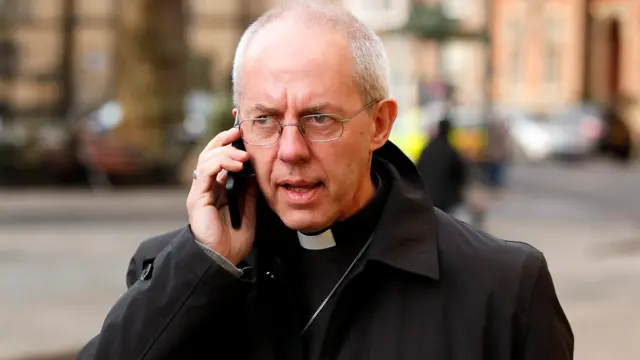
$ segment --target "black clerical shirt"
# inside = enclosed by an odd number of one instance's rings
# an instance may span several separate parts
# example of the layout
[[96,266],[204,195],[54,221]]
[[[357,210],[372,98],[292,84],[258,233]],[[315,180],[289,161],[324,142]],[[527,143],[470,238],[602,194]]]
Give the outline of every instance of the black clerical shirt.
[[[346,220],[335,224],[325,231],[331,231],[336,242],[335,246],[321,250],[309,250],[297,245],[295,252],[295,266],[300,286],[300,294],[305,310],[304,325],[310,319],[341,278],[373,234],[387,198],[389,186],[385,185],[381,177],[374,173],[372,177],[376,188],[376,193],[369,203],[358,212]],[[303,335],[303,342],[307,359],[314,360],[318,358],[330,316],[340,289],[340,287],[317,316]],[[356,270],[357,264],[352,270]]]

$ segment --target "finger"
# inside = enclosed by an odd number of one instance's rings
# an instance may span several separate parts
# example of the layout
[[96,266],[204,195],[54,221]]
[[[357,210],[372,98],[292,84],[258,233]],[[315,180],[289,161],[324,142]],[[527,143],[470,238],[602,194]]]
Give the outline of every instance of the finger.
[[[188,209],[192,209],[196,204],[200,204],[197,206],[216,206],[216,202],[221,202],[226,200],[223,193],[214,194],[214,191],[202,191],[201,188],[202,186],[206,186],[206,184],[201,184],[197,182],[198,180],[194,179],[193,183],[188,195],[186,204]],[[198,175],[199,182],[203,182],[202,181]]]
[[207,152],[219,147],[227,145],[240,138],[240,132],[238,128],[231,128],[231,129],[223,131],[217,134],[205,147],[202,152]]
[[228,175],[228,171],[224,169],[218,173],[216,177],[216,181],[221,185],[224,185],[226,182]]
[[243,162],[235,160],[225,156],[221,156],[216,158],[209,162],[205,162],[199,167],[207,177],[212,178],[217,177],[219,174],[229,172],[240,172],[244,166]]
[[235,160],[239,161],[244,162],[249,160],[249,154],[245,151],[237,149],[232,146],[228,145],[226,146],[218,147],[206,152],[202,152],[197,162],[207,162],[216,157],[222,155],[227,156]]
[[215,158],[208,162],[203,162],[199,164],[196,170],[198,174],[198,178],[194,180],[194,184],[201,192],[210,191],[213,185],[213,179],[223,170],[234,172],[238,172],[242,170],[243,166],[243,163],[225,156],[221,156],[216,158]]

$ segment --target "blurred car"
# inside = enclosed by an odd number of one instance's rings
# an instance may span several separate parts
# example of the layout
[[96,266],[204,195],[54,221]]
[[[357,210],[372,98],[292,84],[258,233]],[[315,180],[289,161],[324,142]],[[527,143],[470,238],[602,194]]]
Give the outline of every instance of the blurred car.
[[548,140],[550,144],[551,156],[555,158],[584,159],[596,153],[601,138],[603,133],[604,124],[602,115],[596,107],[585,105],[579,105],[551,113],[542,124],[543,128],[548,134]]
[[207,130],[214,109],[213,102],[213,94],[198,91],[187,94],[184,101],[185,118],[175,128],[165,129],[170,136],[166,151],[165,162],[161,164],[150,163],[143,153],[122,143],[114,133],[124,119],[124,112],[120,103],[115,100],[108,101],[78,119],[74,127],[78,143],[76,149],[77,156],[90,174],[101,176],[108,179],[133,177],[144,178],[146,182],[150,180],[171,181],[165,177],[175,176],[175,171],[190,149]]
[[508,127],[513,146],[514,157],[518,160],[532,161],[534,162],[543,160],[549,157],[552,151],[550,136],[541,123],[542,121],[537,117],[531,114],[523,112],[512,112],[507,118]]
[[74,161],[74,154],[70,149],[71,137],[63,122],[53,118],[31,118],[16,120],[17,119],[6,120],[0,117],[0,185],[31,185],[62,184],[73,182],[77,167]]
[[512,111],[506,116],[508,121],[510,135],[515,146],[515,157],[529,161],[538,161],[550,159],[584,159],[596,153],[603,131],[604,125],[602,115],[598,108],[587,105],[579,105],[557,110],[545,115],[536,115],[522,111]]

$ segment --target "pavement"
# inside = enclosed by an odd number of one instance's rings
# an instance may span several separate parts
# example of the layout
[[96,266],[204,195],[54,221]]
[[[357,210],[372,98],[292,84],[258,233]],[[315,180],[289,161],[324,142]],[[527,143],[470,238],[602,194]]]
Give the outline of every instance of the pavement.
[[488,228],[491,233],[504,238],[521,240],[534,245],[546,255],[562,305],[572,325],[576,339],[575,360],[621,360],[640,359],[640,256],[640,167],[621,168],[607,163],[587,164],[572,167],[546,166],[518,167],[510,173],[510,192],[505,199],[494,205]]
[[131,189],[111,191],[91,191],[83,189],[68,190],[48,189],[20,189],[0,190],[0,224],[13,224],[72,223],[92,221],[137,221],[143,219],[168,219],[185,218],[186,200],[188,189],[178,189],[155,188],[151,189]]
[[102,320],[111,306],[125,289],[124,275],[130,257],[142,239],[185,225],[186,190],[164,190],[128,191],[109,193],[95,193],[83,191],[61,192],[52,191],[6,192],[0,194],[0,288],[0,314],[0,328],[0,360],[24,359],[53,354],[57,355],[77,351],[78,347],[99,331]]
[[[184,225],[186,189],[154,189],[95,193],[84,191],[56,191],[0,192],[0,310],[0,360],[14,360],[56,355],[67,358],[99,331],[104,316],[125,289],[124,274],[130,257],[141,240]],[[640,172],[609,167],[565,168],[544,165],[513,168],[510,174],[511,187],[492,207],[486,229],[495,236],[528,242],[540,249],[547,257],[561,302],[573,327],[576,338],[576,360],[640,359],[640,263],[640,190]]]

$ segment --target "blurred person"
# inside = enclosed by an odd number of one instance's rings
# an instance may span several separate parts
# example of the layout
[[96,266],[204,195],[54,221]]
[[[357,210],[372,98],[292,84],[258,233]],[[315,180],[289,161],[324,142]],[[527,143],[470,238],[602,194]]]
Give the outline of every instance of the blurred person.
[[489,122],[487,128],[487,141],[482,162],[485,169],[487,184],[491,190],[499,190],[504,186],[506,169],[510,156],[510,142],[508,130],[504,119],[497,118]]
[[482,163],[474,163],[469,166],[468,176],[468,180],[466,188],[466,201],[470,216],[470,223],[476,228],[481,229],[485,228],[488,213],[491,199],[491,192],[488,185],[487,173]]
[[[200,155],[186,203],[189,222],[184,228],[142,242],[127,268],[127,290],[108,313],[101,330],[80,352],[79,360],[98,359],[422,359],[572,359],[573,333],[557,298],[544,255],[527,244],[502,240],[480,232],[432,207],[427,190],[414,164],[387,139],[398,112],[396,101],[389,97],[389,67],[383,45],[378,36],[343,8],[316,2],[290,2],[265,14],[247,29],[236,50],[234,73],[234,111],[237,127],[217,134]],[[249,161],[256,172],[245,196],[242,226],[237,230],[230,225],[224,183],[230,172],[238,172]],[[244,140],[246,152],[229,145],[238,139]]]
[[463,194],[467,176],[467,171],[465,162],[462,156],[452,145],[449,140],[452,132],[452,126],[450,117],[448,114],[440,121],[433,137],[427,144],[421,153],[417,163],[417,169],[424,180],[430,192],[432,202],[435,207],[445,212],[450,213],[454,211],[463,201]]

